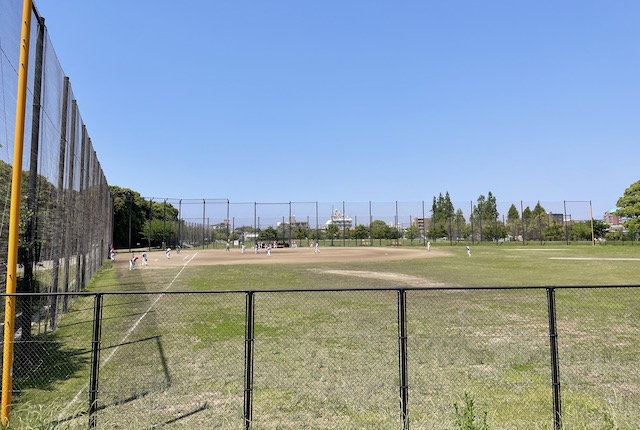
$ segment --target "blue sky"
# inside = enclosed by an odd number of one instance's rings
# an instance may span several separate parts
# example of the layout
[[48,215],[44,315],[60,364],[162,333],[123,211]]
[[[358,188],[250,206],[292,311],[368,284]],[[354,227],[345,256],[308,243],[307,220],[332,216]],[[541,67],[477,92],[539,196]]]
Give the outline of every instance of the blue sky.
[[134,1],[36,0],[65,73],[69,76],[83,118],[109,183],[133,189],[145,196],[176,198],[227,198],[235,202],[339,201],[427,201],[448,190],[453,201],[466,205],[491,191],[498,200],[554,202],[592,200],[595,218],[611,208],[629,185],[640,178],[640,25],[640,2],[623,0],[612,2],[580,0],[546,1],[324,1],[278,0],[264,1],[212,0],[181,3],[165,1]]

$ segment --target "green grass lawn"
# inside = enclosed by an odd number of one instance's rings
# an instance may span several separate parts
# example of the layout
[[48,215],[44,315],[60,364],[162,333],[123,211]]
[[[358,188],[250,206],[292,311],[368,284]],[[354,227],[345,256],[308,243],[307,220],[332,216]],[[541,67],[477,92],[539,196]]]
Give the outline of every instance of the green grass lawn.
[[[399,429],[397,293],[383,289],[407,287],[388,278],[364,278],[323,272],[344,270],[409,275],[426,280],[424,284],[457,287],[639,285],[640,246],[592,246],[560,243],[528,246],[484,244],[472,247],[471,259],[462,245],[437,244],[433,249],[447,251],[448,256],[410,260],[289,265],[191,266],[176,276],[179,269],[122,271],[105,266],[90,284],[90,291],[164,291],[172,280],[170,291],[190,291],[184,295],[107,295],[104,299],[98,423],[100,428],[243,428],[243,395],[245,295],[241,293],[197,294],[204,291],[377,288],[381,291],[333,292],[263,292],[255,295],[254,429]],[[413,429],[453,429],[453,403],[461,401],[467,391],[474,396],[478,410],[487,412],[491,429],[531,429],[552,428],[549,343],[546,289],[450,290],[426,289],[407,291],[410,424]],[[640,345],[640,289],[620,288],[612,289],[560,289],[556,291],[563,418],[567,429],[636,429],[640,420],[640,376],[637,361]],[[57,361],[44,361],[38,377],[23,378],[12,417],[15,428],[86,428],[87,416],[73,417],[86,409],[93,298],[78,298],[55,332],[46,339]]]

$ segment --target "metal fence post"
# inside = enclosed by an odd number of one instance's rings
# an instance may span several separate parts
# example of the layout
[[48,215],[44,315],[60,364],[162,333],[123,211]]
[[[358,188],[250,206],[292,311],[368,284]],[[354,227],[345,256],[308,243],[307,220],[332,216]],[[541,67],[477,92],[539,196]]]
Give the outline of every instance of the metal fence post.
[[555,297],[555,288],[547,288],[547,299],[548,305],[549,327],[550,349],[551,363],[553,402],[554,417],[553,420],[555,430],[561,430],[562,426],[561,405],[559,367],[558,351],[556,314]]
[[250,429],[252,425],[252,408],[254,357],[254,292],[250,291],[246,293],[245,337],[245,355],[244,396],[244,413],[245,429]]
[[399,361],[400,400],[402,424],[402,430],[409,430],[408,403],[408,376],[407,353],[406,313],[406,290],[400,289],[398,292],[398,339]]
[[93,429],[96,428],[97,420],[96,413],[98,409],[98,394],[100,355],[101,333],[102,307],[103,297],[102,293],[97,293],[94,300],[94,308],[93,331],[92,342],[91,363],[89,389],[89,428]]

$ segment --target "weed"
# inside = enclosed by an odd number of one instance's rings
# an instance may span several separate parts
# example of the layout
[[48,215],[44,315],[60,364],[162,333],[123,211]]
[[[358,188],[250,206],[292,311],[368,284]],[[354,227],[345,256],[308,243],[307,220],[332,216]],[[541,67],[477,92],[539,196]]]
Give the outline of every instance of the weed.
[[454,424],[456,429],[461,430],[488,430],[489,428],[487,422],[487,411],[483,412],[481,416],[476,417],[475,402],[473,396],[465,392],[464,397],[464,405],[460,405],[456,403],[453,404],[454,410]]

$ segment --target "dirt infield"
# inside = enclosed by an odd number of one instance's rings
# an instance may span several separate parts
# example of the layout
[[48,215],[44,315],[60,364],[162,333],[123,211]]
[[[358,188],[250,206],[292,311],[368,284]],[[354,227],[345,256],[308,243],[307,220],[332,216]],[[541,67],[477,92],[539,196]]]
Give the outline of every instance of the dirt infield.
[[[223,249],[191,250],[182,250],[179,254],[172,250],[171,257],[167,258],[165,252],[157,251],[147,253],[149,262],[148,266],[142,267],[141,257],[137,261],[138,268],[165,268],[182,266],[186,264],[193,265],[225,265],[248,264],[300,264],[329,262],[376,261],[441,257],[449,255],[446,251],[433,250],[429,251],[423,248],[337,247],[323,247],[318,254],[311,248],[285,248],[273,249],[268,257],[266,249],[260,249],[257,255],[252,248],[246,248],[244,255],[239,248],[231,248],[228,252]],[[131,254],[124,252],[118,252],[116,259],[116,265],[128,265]],[[135,256],[142,257],[140,252],[135,252]]]

